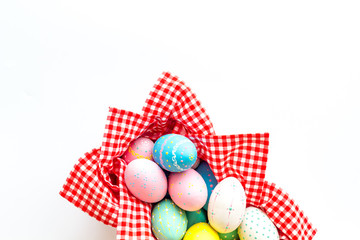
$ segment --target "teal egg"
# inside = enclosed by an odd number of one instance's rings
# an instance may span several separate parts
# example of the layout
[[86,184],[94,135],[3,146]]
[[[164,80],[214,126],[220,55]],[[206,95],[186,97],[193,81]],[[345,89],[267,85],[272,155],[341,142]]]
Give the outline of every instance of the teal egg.
[[206,161],[201,161],[201,162],[197,168],[196,169],[197,172],[201,175],[205,182],[207,187],[208,195],[206,203],[203,208],[206,210],[208,210],[208,206],[210,197],[214,189],[218,183],[217,179],[216,179],[212,170],[209,165]]
[[155,143],[153,150],[153,155],[154,161],[158,164],[164,169],[171,172],[182,172],[186,170],[191,168],[195,163],[197,159],[197,151],[195,146],[193,142],[189,139],[184,136],[176,134],[168,134],[159,138]]
[[218,233],[218,234],[220,238],[220,240],[239,240],[238,229],[235,229],[234,231],[227,233]]
[[172,200],[168,199],[165,199],[155,205],[152,211],[151,222],[153,232],[155,236],[158,240],[168,240],[166,239],[178,240],[182,239],[186,232],[188,222],[185,211],[176,206]]
[[188,225],[187,229],[188,229],[193,225],[197,223],[202,222],[207,223],[207,213],[202,207],[200,210],[196,211],[186,211],[186,215],[188,220]]

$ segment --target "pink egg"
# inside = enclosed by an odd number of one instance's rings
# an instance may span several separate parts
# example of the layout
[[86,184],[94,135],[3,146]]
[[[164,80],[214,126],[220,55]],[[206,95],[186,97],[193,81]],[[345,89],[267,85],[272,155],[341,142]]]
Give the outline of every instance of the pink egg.
[[125,183],[129,191],[137,198],[145,202],[152,203],[157,202],[163,199],[166,194],[167,190],[167,179],[165,174],[161,168],[154,162],[150,160],[146,159],[137,159],[130,162],[127,166],[125,170]]
[[198,157],[194,164],[191,168],[194,169],[196,169],[199,165],[201,161],[200,157],[199,159]]
[[122,158],[128,163],[135,159],[145,158],[146,159],[152,160],[152,153],[154,145],[153,141],[147,138],[141,137],[131,142],[129,147],[123,155]]
[[205,182],[199,173],[192,169],[189,169],[183,172],[176,172],[170,173],[169,178],[169,183],[168,188],[170,197],[174,201],[176,205],[183,209],[187,211],[196,211],[200,209],[205,205],[207,198],[208,193],[207,192],[207,188]]

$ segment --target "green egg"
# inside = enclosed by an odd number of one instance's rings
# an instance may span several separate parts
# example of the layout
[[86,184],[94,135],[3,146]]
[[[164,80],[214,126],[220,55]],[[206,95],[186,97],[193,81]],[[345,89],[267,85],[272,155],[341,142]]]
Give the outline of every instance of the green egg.
[[187,229],[188,229],[193,225],[197,223],[202,222],[207,223],[207,215],[206,211],[202,208],[200,210],[196,211],[186,211],[186,215],[188,220],[188,225]]
[[165,199],[155,205],[152,211],[151,218],[152,231],[158,240],[164,240],[169,239],[178,240],[182,239],[186,232],[187,228],[188,222],[185,211],[176,206],[172,200],[168,199]]
[[219,237],[220,237],[220,240],[239,240],[239,236],[236,228],[234,231],[227,233],[218,233]]

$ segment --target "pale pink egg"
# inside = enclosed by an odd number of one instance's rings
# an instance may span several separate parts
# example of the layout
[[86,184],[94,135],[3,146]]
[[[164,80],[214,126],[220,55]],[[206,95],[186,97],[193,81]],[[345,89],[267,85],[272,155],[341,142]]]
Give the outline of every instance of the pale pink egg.
[[174,201],[176,205],[183,209],[187,211],[196,211],[202,208],[205,204],[207,200],[207,196],[208,194],[206,184],[205,182],[199,173],[192,169],[189,169],[183,172],[176,172],[170,173],[169,178],[169,182],[168,189],[170,197]]
[[152,153],[154,145],[153,141],[147,138],[141,137],[130,143],[129,147],[123,155],[122,158],[128,163],[135,159],[145,158],[146,159],[152,160]]
[[167,190],[167,179],[165,174],[161,168],[153,161],[146,159],[137,159],[130,162],[127,166],[125,170],[125,183],[129,191],[137,198],[145,202],[152,203],[157,202],[163,199],[166,194]]

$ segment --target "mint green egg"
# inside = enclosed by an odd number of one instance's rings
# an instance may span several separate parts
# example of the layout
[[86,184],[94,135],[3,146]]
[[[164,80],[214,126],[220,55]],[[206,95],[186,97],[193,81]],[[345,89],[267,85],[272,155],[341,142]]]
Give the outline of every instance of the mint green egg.
[[234,231],[227,233],[218,233],[219,237],[220,237],[220,240],[239,240],[239,236],[236,228]]
[[185,211],[176,206],[172,200],[168,199],[165,199],[155,205],[152,211],[151,220],[152,230],[155,236],[159,240],[168,240],[166,239],[178,240],[182,239],[186,232],[188,222]]
[[188,229],[193,225],[197,223],[202,222],[207,223],[207,215],[206,211],[202,208],[200,210],[196,211],[186,211],[186,215],[188,220],[188,224],[187,229]]

